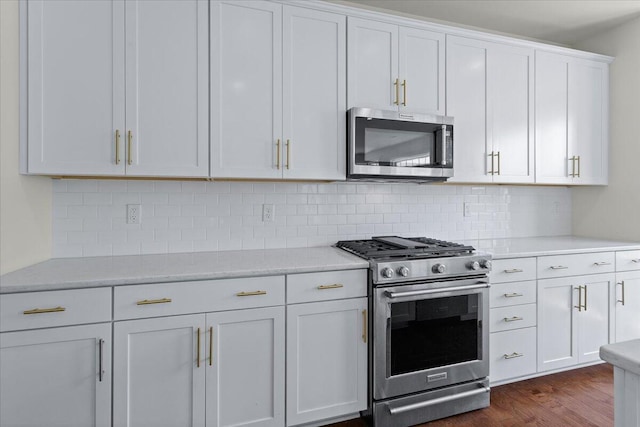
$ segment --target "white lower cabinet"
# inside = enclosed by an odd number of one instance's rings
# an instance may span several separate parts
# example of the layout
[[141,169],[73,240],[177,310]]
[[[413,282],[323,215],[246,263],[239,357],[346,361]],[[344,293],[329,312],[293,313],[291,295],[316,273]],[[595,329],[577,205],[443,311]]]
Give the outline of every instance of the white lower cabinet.
[[253,309],[117,322],[114,327],[115,352],[114,359],[114,426],[205,426],[209,427],[238,426],[272,427],[284,425],[284,306]]
[[640,271],[631,271],[616,274],[616,284],[612,301],[612,314],[615,318],[615,342],[627,341],[640,338]]
[[111,323],[0,333],[0,425],[4,427],[23,426],[107,427],[111,425]]
[[522,329],[493,333],[490,334],[490,378],[492,383],[498,382],[514,378],[530,375],[536,373],[536,326]]
[[367,408],[367,298],[356,298],[352,299],[289,305],[287,309],[287,426],[296,425],[356,413]]
[[610,332],[609,311],[611,288],[614,284],[614,274],[595,274],[597,275],[567,277],[563,278],[538,280],[538,370],[541,372],[599,360],[599,347],[610,342]]

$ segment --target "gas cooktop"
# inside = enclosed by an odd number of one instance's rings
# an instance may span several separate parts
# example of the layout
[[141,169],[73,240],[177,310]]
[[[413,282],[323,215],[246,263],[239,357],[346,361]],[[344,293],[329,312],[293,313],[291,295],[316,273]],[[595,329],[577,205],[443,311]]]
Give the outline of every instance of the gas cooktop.
[[395,236],[382,236],[363,240],[340,241],[336,243],[336,247],[340,248],[368,260],[375,260],[396,258],[399,259],[416,259],[448,257],[473,254],[475,249],[473,247],[451,242],[422,237],[417,237],[403,238]]

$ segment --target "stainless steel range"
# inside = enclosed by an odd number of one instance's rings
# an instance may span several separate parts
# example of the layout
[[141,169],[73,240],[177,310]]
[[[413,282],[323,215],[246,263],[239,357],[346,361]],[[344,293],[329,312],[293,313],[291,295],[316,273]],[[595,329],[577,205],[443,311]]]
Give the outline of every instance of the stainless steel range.
[[372,327],[369,352],[370,360],[370,389],[371,413],[374,425],[378,427],[396,427],[413,425],[488,406],[489,402],[489,333],[488,329],[490,256],[475,253],[474,247],[426,238],[404,238],[389,236],[367,240],[339,241],[336,246],[370,261],[370,320]]

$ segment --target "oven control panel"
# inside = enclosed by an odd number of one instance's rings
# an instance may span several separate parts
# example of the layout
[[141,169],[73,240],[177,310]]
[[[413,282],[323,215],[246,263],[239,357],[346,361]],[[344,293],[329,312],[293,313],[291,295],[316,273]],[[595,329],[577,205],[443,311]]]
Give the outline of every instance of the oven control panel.
[[379,261],[374,263],[372,267],[374,284],[394,283],[408,281],[436,279],[442,277],[447,277],[471,275],[488,274],[491,269],[491,255],[479,254],[463,256],[412,260],[388,261]]

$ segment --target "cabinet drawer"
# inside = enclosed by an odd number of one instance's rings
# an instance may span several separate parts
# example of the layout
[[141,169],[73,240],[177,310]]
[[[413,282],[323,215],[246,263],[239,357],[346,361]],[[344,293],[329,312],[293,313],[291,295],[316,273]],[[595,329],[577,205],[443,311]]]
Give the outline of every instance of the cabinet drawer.
[[114,291],[114,319],[119,320],[218,311],[283,305],[285,301],[285,295],[284,276],[264,277],[178,282],[159,284],[123,286],[116,287]]
[[623,271],[640,270],[640,250],[635,250],[633,251],[622,251],[616,252],[615,258],[616,260],[616,271]]
[[493,260],[492,269],[490,276],[491,283],[498,283],[519,281],[532,280],[536,280],[536,258],[533,257],[529,258],[521,258],[507,259]]
[[500,332],[490,334],[490,378],[491,382],[495,382],[532,374],[536,372],[536,357],[537,353],[536,342],[536,327],[532,327],[517,330]]
[[495,332],[536,326],[537,310],[537,305],[535,304],[529,304],[514,306],[502,307],[490,309],[490,332]]
[[344,270],[342,271],[320,272],[315,273],[293,274],[287,276],[287,303],[293,303],[308,302],[349,298],[367,296],[367,270]]
[[519,282],[496,284],[492,284],[490,290],[490,308],[502,307],[525,304],[536,303],[536,280],[532,281]]
[[95,288],[93,289],[84,289],[40,292],[0,295],[0,331],[18,330],[60,326],[111,321],[111,288]]
[[548,256],[538,257],[537,274],[538,279],[578,275],[593,274],[613,272],[615,269],[615,256],[613,252],[602,252],[598,253],[594,253]]

